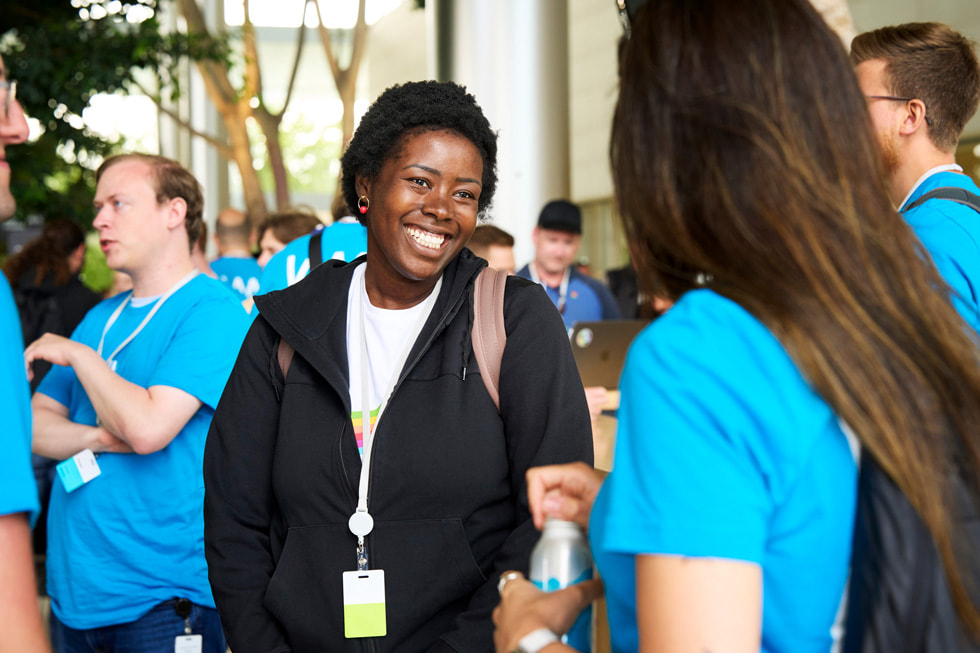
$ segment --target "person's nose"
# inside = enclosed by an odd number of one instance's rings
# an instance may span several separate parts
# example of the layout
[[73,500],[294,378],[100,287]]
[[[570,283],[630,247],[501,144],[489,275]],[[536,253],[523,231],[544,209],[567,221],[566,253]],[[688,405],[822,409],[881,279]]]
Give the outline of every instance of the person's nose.
[[15,99],[10,101],[5,115],[3,115],[2,106],[0,104],[0,144],[5,145],[10,145],[19,144],[25,142],[29,134],[29,129],[24,112],[19,103]]
[[426,194],[423,206],[423,212],[428,215],[432,216],[438,220],[444,220],[449,216],[450,210],[450,198],[444,193],[434,190]]
[[105,206],[96,209],[96,214],[92,224],[94,229],[100,230],[109,225],[108,212]]

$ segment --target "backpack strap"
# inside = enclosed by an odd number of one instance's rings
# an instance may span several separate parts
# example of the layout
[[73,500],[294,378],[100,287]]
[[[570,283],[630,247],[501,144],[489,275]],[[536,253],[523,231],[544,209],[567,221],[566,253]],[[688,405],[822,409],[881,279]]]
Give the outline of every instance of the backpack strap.
[[944,199],[953,201],[970,207],[980,213],[980,196],[967,190],[957,187],[940,187],[928,192],[924,194],[904,209],[903,213],[918,207],[930,199]]
[[311,270],[323,262],[322,253],[322,242],[323,229],[319,229],[313,233],[309,241],[309,269]]
[[472,331],[472,341],[474,353],[481,372],[481,377],[491,398],[499,412],[500,408],[499,387],[501,361],[506,342],[506,334],[504,322],[504,299],[507,273],[486,267],[478,274],[474,287],[474,321]]

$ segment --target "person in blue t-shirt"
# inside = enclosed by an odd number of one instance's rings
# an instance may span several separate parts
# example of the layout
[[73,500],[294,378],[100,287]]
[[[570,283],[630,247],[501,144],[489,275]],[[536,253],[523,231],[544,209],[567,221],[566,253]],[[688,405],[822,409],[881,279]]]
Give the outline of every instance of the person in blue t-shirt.
[[888,189],[892,200],[915,232],[952,291],[954,304],[974,329],[980,331],[980,216],[977,209],[948,199],[934,198],[917,203],[925,194],[939,188],[963,189],[980,196],[980,189],[955,161],[956,149],[963,129],[980,106],[980,66],[973,42],[944,24],[918,23],[884,27],[858,35],[853,42],[850,56],[866,99],[887,175]]
[[[857,493],[856,444],[862,461],[877,463],[918,510],[935,542],[946,543],[944,562],[959,614],[979,616],[963,586],[968,571],[950,551],[960,542],[955,503],[944,501],[948,470],[962,466],[972,499],[980,499],[976,462],[980,457],[980,360],[971,331],[953,305],[939,275],[889,201],[860,89],[839,38],[807,0],[679,0],[628,5],[619,69],[621,76],[610,147],[617,206],[642,290],[673,305],[634,340],[625,364],[613,467],[606,480],[583,464],[528,470],[528,499],[538,529],[547,516],[576,521],[587,533],[605,591],[613,652],[736,651],[826,653],[832,649],[850,562]],[[500,582],[501,603],[495,614],[497,651],[569,651],[558,639],[603,586],[597,579],[545,595],[515,572],[504,572]]]
[[226,208],[219,213],[216,221],[214,239],[218,252],[218,257],[211,262],[210,266],[220,281],[237,293],[242,301],[248,299],[258,291],[261,268],[251,252],[250,239],[252,230],[246,214],[233,208]]
[[261,275],[259,295],[283,289],[294,284],[308,275],[312,266],[310,260],[310,243],[312,238],[316,237],[320,239],[320,261],[335,260],[351,261],[366,252],[367,246],[366,228],[351,216],[347,216],[338,220],[328,227],[299,237],[291,241],[268,261]]
[[96,172],[95,226],[109,267],[129,274],[134,288],[94,307],[69,339],[49,333],[27,347],[25,360],[43,359],[55,364],[34,396],[34,452],[71,463],[81,472],[71,475],[60,470],[49,508],[48,592],[52,601],[52,637],[61,653],[134,650],[170,653],[184,635],[201,636],[200,651],[224,653],[226,645],[209,586],[203,548],[203,454],[207,429],[249,323],[246,314],[233,295],[216,280],[196,272],[190,257],[190,243],[196,241],[202,222],[202,195],[195,177],[177,163],[156,155],[130,154],[108,158]]
[[[29,386],[21,353],[23,349],[21,322],[6,276],[0,275],[0,373],[0,411],[4,420],[0,435],[0,559],[0,650],[44,653],[49,650],[38,607],[31,537],[31,527],[39,512],[39,502],[31,464],[31,420]],[[0,222],[10,219],[16,209],[16,202],[10,191],[10,169],[5,160],[6,146],[25,143],[29,130],[23,111],[15,97],[13,83],[7,79],[4,63],[0,57]]]
[[578,206],[565,200],[553,200],[546,204],[539,215],[538,223],[533,233],[535,252],[534,260],[519,270],[516,275],[540,283],[561,314],[564,322],[570,333],[575,322],[618,319],[620,315],[617,303],[603,283],[579,272],[574,263],[581,241],[582,226],[581,212]]

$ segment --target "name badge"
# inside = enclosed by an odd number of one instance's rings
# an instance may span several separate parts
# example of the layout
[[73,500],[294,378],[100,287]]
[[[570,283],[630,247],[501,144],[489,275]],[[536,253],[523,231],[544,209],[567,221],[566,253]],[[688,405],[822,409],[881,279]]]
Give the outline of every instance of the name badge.
[[66,491],[70,493],[100,475],[101,471],[96,461],[94,453],[89,449],[85,449],[70,458],[58,464],[56,468],[58,475],[61,479]]
[[202,635],[198,634],[196,635],[185,635],[176,637],[175,644],[175,653],[202,653],[203,645],[203,640]]
[[343,573],[344,609],[345,638],[377,637],[386,636],[386,619],[384,570],[351,571]]

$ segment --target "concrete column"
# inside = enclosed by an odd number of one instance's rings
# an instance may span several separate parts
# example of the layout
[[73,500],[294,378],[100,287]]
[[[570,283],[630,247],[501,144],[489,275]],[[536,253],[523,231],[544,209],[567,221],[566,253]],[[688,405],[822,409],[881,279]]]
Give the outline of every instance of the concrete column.
[[493,223],[513,234],[516,240],[515,255],[519,267],[533,257],[531,234],[541,207],[549,200],[569,196],[568,44],[566,0],[429,0],[426,5],[430,29],[430,71],[432,78],[457,80],[475,96],[498,134],[498,187],[491,213]]

